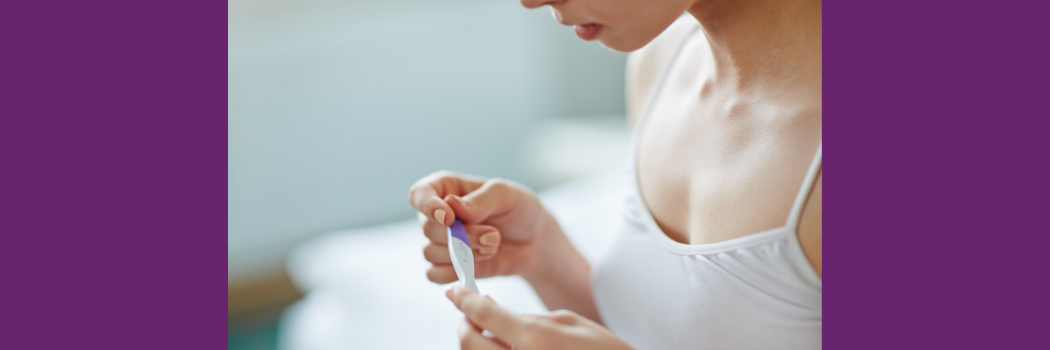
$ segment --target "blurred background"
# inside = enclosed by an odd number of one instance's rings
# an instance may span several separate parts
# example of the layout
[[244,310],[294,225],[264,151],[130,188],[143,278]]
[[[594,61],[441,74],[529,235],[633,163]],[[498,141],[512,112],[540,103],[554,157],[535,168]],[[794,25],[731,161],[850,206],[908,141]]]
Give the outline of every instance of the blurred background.
[[414,212],[407,202],[407,189],[418,179],[439,169],[516,180],[539,190],[622,165],[627,147],[623,94],[626,55],[578,39],[569,28],[556,23],[547,9],[526,10],[515,0],[230,0],[228,6],[228,260],[230,349],[276,349],[281,312],[303,295],[287,273],[287,258],[297,245],[327,232],[372,226],[414,218]]

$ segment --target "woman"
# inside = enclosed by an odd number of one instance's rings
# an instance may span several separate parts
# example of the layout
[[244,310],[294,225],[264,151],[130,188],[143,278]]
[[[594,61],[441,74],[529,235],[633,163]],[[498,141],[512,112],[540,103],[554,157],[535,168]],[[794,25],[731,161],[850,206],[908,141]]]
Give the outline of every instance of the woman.
[[526,8],[550,6],[559,23],[573,26],[583,40],[595,40],[612,49],[631,53],[628,66],[628,119],[634,133],[630,158],[629,194],[624,212],[608,214],[619,223],[606,253],[592,268],[573,247],[554,220],[529,189],[513,182],[442,172],[420,179],[410,190],[410,201],[419,212],[423,229],[430,242],[423,254],[434,265],[426,274],[432,282],[447,283],[457,280],[447,251],[445,229],[457,217],[465,223],[476,254],[476,276],[519,275],[529,282],[550,310],[559,310],[543,316],[520,315],[506,311],[488,299],[456,286],[448,291],[449,297],[466,315],[459,332],[464,349],[555,349],[659,349],[692,348],[800,349],[821,347],[821,108],[822,2],[803,0],[521,0]]

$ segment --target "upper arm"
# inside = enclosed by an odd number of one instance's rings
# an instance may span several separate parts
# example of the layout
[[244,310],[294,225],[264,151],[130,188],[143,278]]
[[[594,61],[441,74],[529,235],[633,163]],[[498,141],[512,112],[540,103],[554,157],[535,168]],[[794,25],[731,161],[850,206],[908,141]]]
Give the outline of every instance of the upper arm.
[[811,265],[818,275],[822,277],[822,172],[817,178],[812,189],[808,200],[803,210],[798,229],[799,240],[805,254]]
[[693,17],[686,15],[677,20],[656,38],[644,47],[629,54],[627,64],[625,94],[628,125],[629,129],[633,129],[660,73],[679,40],[682,36],[687,35],[691,26],[688,21],[696,22]]

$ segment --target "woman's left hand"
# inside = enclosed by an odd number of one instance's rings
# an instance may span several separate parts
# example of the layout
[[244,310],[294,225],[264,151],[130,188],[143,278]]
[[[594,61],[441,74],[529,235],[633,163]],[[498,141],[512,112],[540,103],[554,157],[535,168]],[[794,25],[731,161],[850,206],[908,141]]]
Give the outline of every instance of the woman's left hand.
[[[459,326],[459,335],[462,349],[512,349],[522,350],[541,349],[633,349],[630,345],[602,326],[569,310],[557,310],[547,315],[523,315],[510,312],[500,307],[492,300],[460,286],[456,285],[445,293],[466,316]],[[489,337],[482,334],[483,330],[487,330],[495,336]]]

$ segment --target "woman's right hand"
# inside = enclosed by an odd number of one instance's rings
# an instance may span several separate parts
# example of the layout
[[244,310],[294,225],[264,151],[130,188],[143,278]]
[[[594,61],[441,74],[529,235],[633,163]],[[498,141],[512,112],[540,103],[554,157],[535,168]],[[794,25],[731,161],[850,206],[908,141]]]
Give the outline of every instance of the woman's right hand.
[[[416,182],[410,189],[409,200],[419,213],[419,219],[424,233],[431,241],[424,248],[424,256],[433,266],[426,272],[428,279],[436,283],[449,283],[457,280],[447,245],[447,229],[457,217],[464,224],[475,259],[475,277],[480,278],[503,275],[521,275],[528,279],[532,275],[543,274],[542,269],[547,265],[539,247],[549,243],[547,238],[553,235],[563,235],[557,222],[542,206],[535,194],[525,186],[503,179],[490,179],[444,171],[430,175]],[[558,242],[565,240],[553,239]]]

